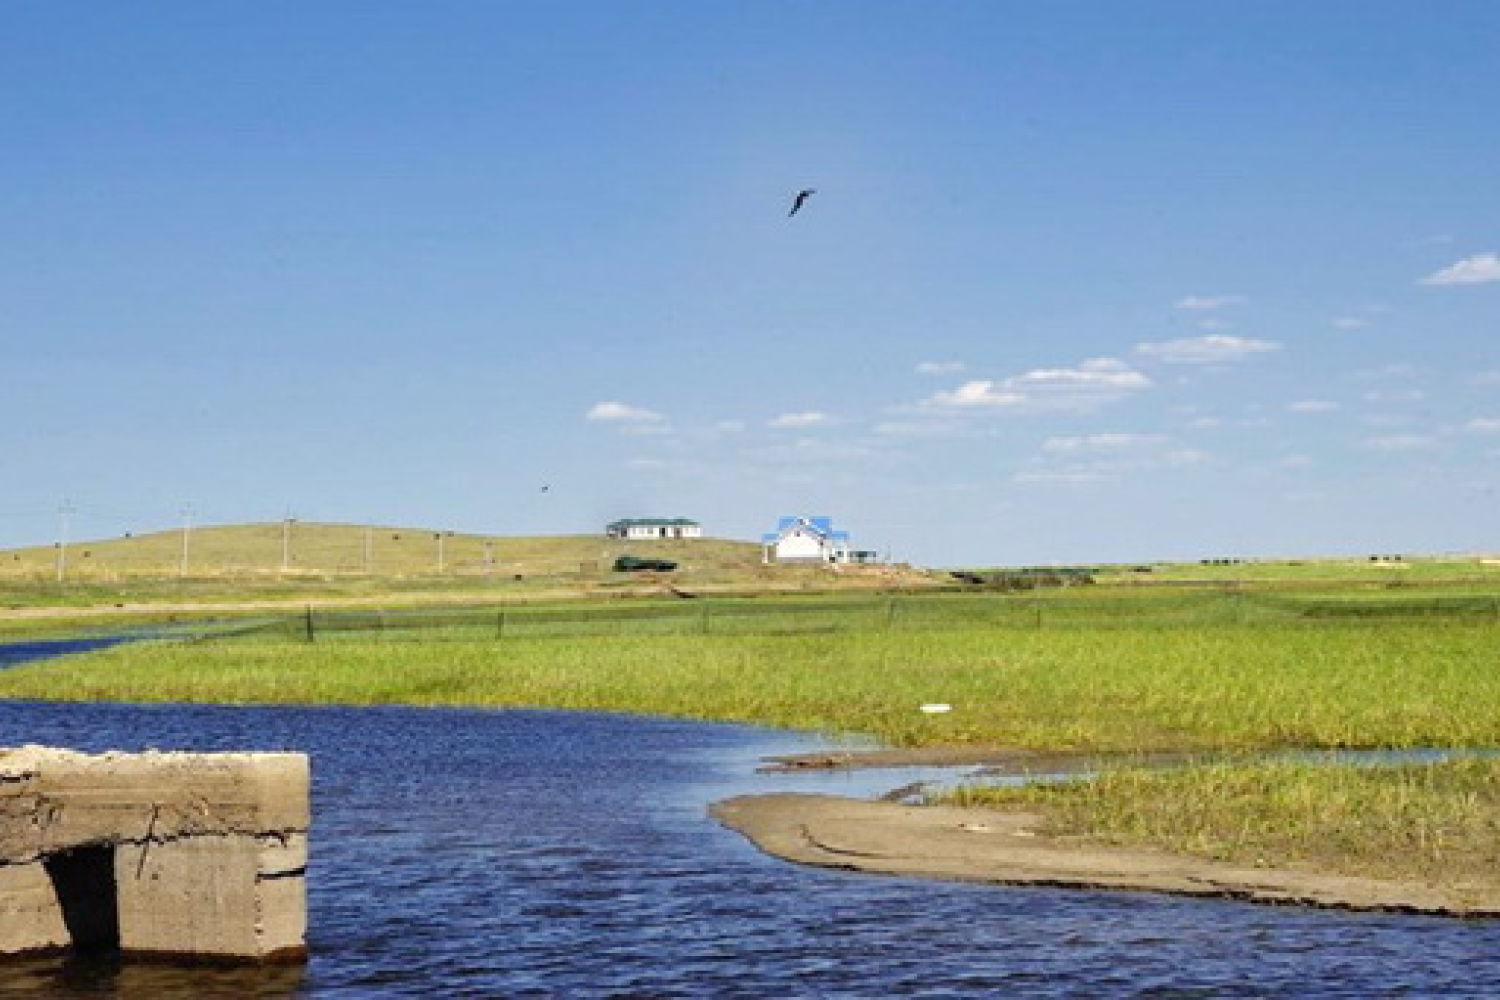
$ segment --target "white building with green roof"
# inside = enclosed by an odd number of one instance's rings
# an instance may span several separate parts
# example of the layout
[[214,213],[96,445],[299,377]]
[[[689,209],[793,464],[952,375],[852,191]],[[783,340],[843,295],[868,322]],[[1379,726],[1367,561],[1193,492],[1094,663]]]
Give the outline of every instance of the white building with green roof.
[[702,529],[699,523],[691,519],[679,518],[630,518],[614,521],[606,526],[607,537],[628,540],[648,540],[698,538],[702,537]]

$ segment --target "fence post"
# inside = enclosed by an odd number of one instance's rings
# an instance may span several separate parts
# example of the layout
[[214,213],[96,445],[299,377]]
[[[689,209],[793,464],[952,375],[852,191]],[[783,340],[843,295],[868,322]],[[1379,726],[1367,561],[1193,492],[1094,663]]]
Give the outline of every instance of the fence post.
[[506,612],[502,608],[497,615],[497,639],[503,639],[505,634],[506,618]]
[[710,609],[709,604],[705,602],[701,607],[700,620],[700,630],[702,634],[708,634],[710,630]]
[[887,605],[886,628],[888,631],[895,627],[897,615],[897,605],[895,595],[889,595]]
[[1043,626],[1043,610],[1040,596],[1034,596],[1033,601],[1034,619],[1035,627],[1040,630]]
[[310,643],[315,642],[315,633],[313,611],[312,605],[307,605],[305,613],[305,631],[306,641]]

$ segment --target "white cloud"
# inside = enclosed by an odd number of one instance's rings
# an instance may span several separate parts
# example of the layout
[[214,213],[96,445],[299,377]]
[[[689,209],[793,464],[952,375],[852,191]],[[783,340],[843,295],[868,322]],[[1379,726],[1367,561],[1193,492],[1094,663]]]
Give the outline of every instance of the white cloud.
[[746,425],[744,421],[740,420],[721,420],[712,425],[712,430],[718,433],[730,434],[742,432],[746,429]]
[[1189,295],[1178,300],[1174,305],[1177,309],[1196,311],[1213,311],[1229,305],[1244,303],[1247,299],[1241,295],[1223,295],[1209,296]]
[[782,414],[767,422],[769,427],[781,429],[799,429],[823,425],[829,422],[829,415],[820,411],[802,411]]
[[1047,389],[1055,388],[1116,391],[1143,389],[1151,384],[1148,378],[1118,359],[1101,357],[1084,360],[1077,368],[1036,369],[1006,381],[1012,386],[1018,388]]
[[1463,259],[1420,280],[1420,284],[1443,286],[1456,285],[1477,284],[1500,281],[1500,255],[1493,252],[1485,252]]
[[1414,421],[1412,417],[1406,415],[1388,414],[1370,414],[1363,417],[1363,423],[1370,427],[1387,428],[1392,428],[1410,426]]
[[1146,433],[1104,432],[1092,434],[1048,437],[1042,444],[1040,451],[1013,479],[1017,483],[1094,482],[1120,479],[1125,475],[1155,470],[1182,468],[1207,463],[1212,459],[1207,452],[1177,444],[1167,435]]
[[1406,379],[1415,377],[1418,373],[1414,366],[1407,364],[1388,364],[1376,368],[1364,369],[1353,372],[1352,377],[1362,380]]
[[1129,449],[1158,444],[1166,439],[1161,435],[1111,432],[1088,435],[1068,436],[1059,436],[1048,438],[1041,447],[1044,452],[1063,453],[1092,452],[1117,452]]
[[740,454],[743,459],[770,466],[804,468],[827,464],[865,464],[875,460],[886,461],[892,458],[892,453],[868,443],[830,441],[825,438],[795,438],[744,449]]
[[1283,345],[1274,342],[1221,334],[1211,334],[1206,336],[1155,343],[1143,343],[1136,345],[1136,351],[1170,364],[1223,364],[1241,360],[1252,355],[1280,350]]
[[1171,467],[1178,467],[1208,463],[1212,457],[1208,452],[1193,448],[1177,448],[1166,451],[1161,457],[1159,464]]
[[1035,483],[1093,483],[1110,481],[1118,477],[1096,470],[1077,468],[1066,468],[1062,469],[1033,469],[1020,471],[1012,477],[1012,481],[1020,484]]
[[1365,448],[1373,451],[1388,452],[1407,452],[1427,450],[1434,448],[1438,442],[1433,436],[1417,434],[1400,434],[1367,438],[1363,443]]
[[1426,398],[1426,394],[1423,390],[1412,388],[1410,389],[1378,390],[1363,393],[1363,399],[1369,402],[1416,402]]
[[1351,331],[1361,329],[1369,326],[1369,321],[1358,317],[1346,316],[1343,316],[1332,319],[1331,326],[1336,329],[1344,331]]
[[886,437],[944,437],[961,435],[964,428],[960,422],[953,420],[935,420],[914,419],[879,422],[871,429],[874,434]]
[[1469,421],[1464,425],[1464,429],[1471,432],[1485,434],[1493,434],[1500,433],[1500,418],[1476,418]]
[[651,410],[617,401],[602,401],[593,405],[585,414],[585,419],[592,421],[634,424],[656,423],[663,419],[662,415]]
[[1341,408],[1339,404],[1331,401],[1323,400],[1305,400],[1292,403],[1287,406],[1288,411],[1296,413],[1322,413],[1335,411]]
[[955,374],[966,370],[966,364],[961,361],[923,361],[917,364],[915,369],[918,374],[935,375]]
[[967,381],[953,390],[939,392],[931,398],[931,402],[940,406],[964,408],[983,407],[1004,407],[1015,406],[1025,402],[1026,397],[1020,393],[999,388],[998,383],[993,380],[984,379]]
[[1075,367],[1036,369],[1000,380],[986,379],[970,380],[951,390],[940,392],[924,401],[924,406],[958,410],[1009,409],[1026,411],[1051,410],[1085,411],[1130,393],[1150,387],[1150,379],[1120,360],[1112,358],[1090,358]]

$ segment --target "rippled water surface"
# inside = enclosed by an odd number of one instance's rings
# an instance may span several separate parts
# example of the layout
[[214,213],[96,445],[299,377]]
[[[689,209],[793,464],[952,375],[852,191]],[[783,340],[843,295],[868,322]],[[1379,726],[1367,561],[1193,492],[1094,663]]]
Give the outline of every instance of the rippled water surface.
[[725,997],[1028,996],[1253,997],[1496,996],[1500,981],[1500,923],[1273,908],[1142,895],[944,884],[803,868],[768,858],[704,816],[709,801],[749,790],[811,790],[866,794],[910,780],[910,775],[753,774],[759,756],[807,749],[811,739],[777,731],[598,714],[387,709],[259,709],[0,703],[0,745],[37,742],[89,749],[299,749],[312,753],[314,778],[313,864],[309,872],[312,962],[302,970],[185,970],[28,960],[0,965],[0,994],[33,997]]

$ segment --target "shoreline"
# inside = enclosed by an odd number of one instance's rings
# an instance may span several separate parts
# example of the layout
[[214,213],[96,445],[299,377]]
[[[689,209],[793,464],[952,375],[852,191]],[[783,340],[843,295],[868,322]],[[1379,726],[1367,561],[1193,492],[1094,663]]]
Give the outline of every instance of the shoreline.
[[791,773],[810,770],[867,769],[911,767],[976,766],[993,775],[1063,775],[1087,773],[1109,763],[1127,760],[1133,764],[1148,766],[1169,766],[1204,761],[1221,755],[1189,751],[1137,751],[1127,752],[1051,750],[1037,750],[979,745],[962,745],[817,751],[768,757],[757,770],[763,773]]
[[950,806],[916,806],[823,795],[781,793],[736,797],[713,804],[708,813],[725,827],[740,833],[766,854],[796,863],[870,873],[1017,886],[1148,892],[1191,897],[1229,899],[1262,904],[1469,918],[1500,918],[1500,893],[1492,889],[1466,892],[1418,883],[1336,875],[1299,869],[1250,867],[1145,849],[1117,848],[1044,834],[1044,818],[1037,814]]

